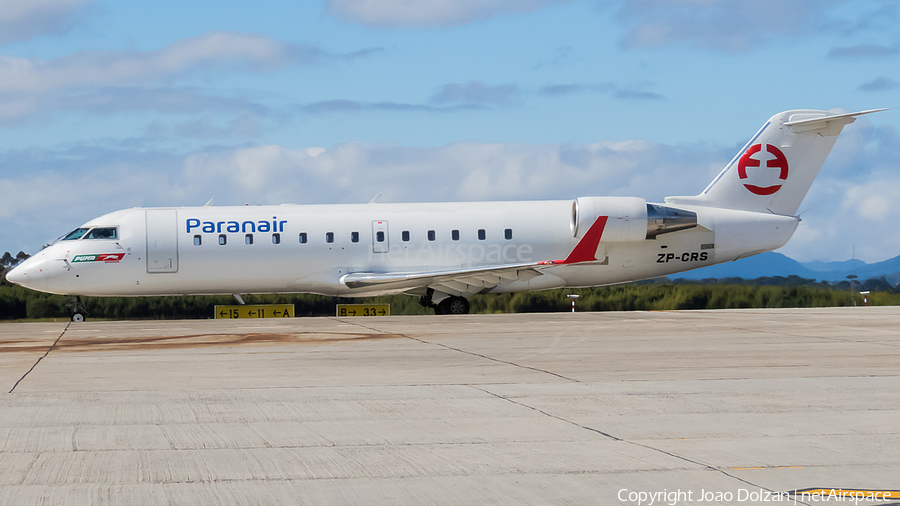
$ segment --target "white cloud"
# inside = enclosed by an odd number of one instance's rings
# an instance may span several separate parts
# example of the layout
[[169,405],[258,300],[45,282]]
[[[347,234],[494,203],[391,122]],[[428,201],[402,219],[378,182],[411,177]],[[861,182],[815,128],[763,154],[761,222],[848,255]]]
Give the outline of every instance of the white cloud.
[[870,92],[879,92],[893,90],[900,88],[900,83],[898,83],[892,79],[885,76],[881,76],[870,82],[862,84],[858,89],[861,91]]
[[[695,144],[670,146],[642,140],[580,144],[455,143],[436,147],[417,147],[345,143],[329,147],[292,149],[275,145],[210,148],[181,155],[164,152],[82,147],[61,151],[29,149],[0,155],[0,218],[7,226],[0,228],[0,250],[33,251],[47,240],[94,217],[121,208],[140,206],[201,205],[214,196],[216,205],[303,203],[365,203],[381,192],[380,202],[570,199],[580,196],[639,196],[657,202],[670,195],[693,195],[699,193],[733,155],[736,148]],[[875,128],[863,118],[845,131],[802,207],[803,221],[793,240],[781,251],[800,260],[844,260],[856,245],[857,258],[876,262],[900,254],[900,236],[895,235],[891,204],[900,200],[900,176],[894,168],[900,140],[891,129]],[[852,181],[843,175],[852,172],[857,176]]]
[[788,38],[807,34],[824,22],[826,12],[838,0],[797,0],[786,2],[782,0],[624,0],[619,16],[631,28],[623,43],[627,47],[659,47],[682,42],[701,48],[731,53],[748,51],[757,45],[776,38]]
[[497,107],[509,107],[519,105],[521,92],[518,86],[513,84],[489,85],[479,81],[471,81],[464,83],[451,83],[443,85],[426,103],[368,102],[345,99],[335,99],[294,106],[294,110],[309,114],[348,113],[366,111],[401,112],[444,112],[468,110],[481,110]]
[[848,260],[855,252],[856,258],[869,262],[880,261],[900,255],[900,235],[893,233],[896,226],[892,210],[900,197],[900,174],[892,178],[868,181],[862,184],[852,184],[827,177],[815,183],[808,201],[803,204],[809,210],[802,215],[803,221],[791,241],[780,251],[800,261],[827,260]]
[[896,169],[900,146],[900,138],[891,127],[874,127],[867,117],[845,128],[801,207],[802,221],[794,237],[780,252],[801,261],[826,260],[848,260],[855,250],[856,258],[869,262],[880,261],[900,255],[900,235],[892,233],[896,227],[891,210],[894,202],[900,201],[900,174]]
[[480,81],[470,81],[466,83],[452,83],[443,85],[440,90],[430,99],[430,103],[441,104],[465,104],[495,106],[508,106],[518,104],[520,97],[520,91],[518,86],[511,84],[495,85],[497,86],[487,85]]
[[257,35],[231,32],[211,32],[202,35],[177,41],[162,49],[147,52],[85,51],[46,61],[0,56],[0,93],[50,91],[85,86],[116,86],[168,82],[201,70],[241,70],[268,71],[296,64],[311,63],[325,54],[322,50],[313,46],[292,45]]
[[646,88],[650,87],[654,84],[647,82],[630,83],[624,86],[622,86],[609,82],[602,83],[576,83],[554,84],[544,86],[538,90],[538,95],[550,97],[556,97],[584,93],[592,93],[609,94],[619,99],[638,100],[662,100],[666,98],[660,94],[654,92],[646,91]]
[[461,25],[509,13],[528,12],[553,4],[564,3],[572,0],[325,0],[325,12],[337,18],[375,28],[404,28],[437,27]]
[[698,193],[728,157],[701,149],[665,146],[643,141],[593,143],[587,145],[458,143],[428,148],[343,143],[329,148],[290,149],[275,145],[234,148],[212,148],[178,156],[164,152],[75,148],[66,151],[28,150],[0,154],[0,173],[6,174],[0,182],[0,218],[11,225],[0,230],[0,248],[33,251],[44,242],[89,219],[117,209],[139,206],[201,205],[214,195],[216,205],[367,202],[381,192],[380,202],[458,201],[573,198],[583,195],[639,195],[661,200],[666,194]]
[[892,219],[891,212],[896,202],[900,201],[900,180],[874,180],[858,185],[851,185],[846,191],[840,205],[845,214],[857,219],[873,222],[886,222]]
[[149,110],[165,113],[205,110],[234,110],[264,115],[266,108],[242,98],[214,96],[199,88],[172,86],[173,83],[201,72],[270,71],[294,65],[310,64],[322,58],[338,58],[313,45],[289,44],[254,34],[227,32],[210,32],[199,36],[179,40],[161,49],[153,51],[82,51],[50,60],[27,59],[0,55],[0,125],[10,125],[60,110],[78,110],[105,114],[122,111]]
[[42,34],[58,34],[68,29],[83,10],[92,4],[93,0],[4,0],[0,5],[0,43],[16,40],[27,40]]
[[834,47],[829,52],[828,57],[833,59],[844,58],[852,59],[867,58],[873,58],[892,57],[900,53],[900,49],[897,45],[889,46],[874,44],[860,44],[849,47]]
[[96,217],[116,209],[132,207],[138,202],[152,202],[165,192],[171,192],[172,188],[167,183],[168,176],[138,163],[110,163],[104,166],[78,171],[64,171],[44,173],[24,178],[0,178],[0,219],[4,224],[0,237],[4,250],[23,250],[32,254],[49,242],[84,222],[87,216]]

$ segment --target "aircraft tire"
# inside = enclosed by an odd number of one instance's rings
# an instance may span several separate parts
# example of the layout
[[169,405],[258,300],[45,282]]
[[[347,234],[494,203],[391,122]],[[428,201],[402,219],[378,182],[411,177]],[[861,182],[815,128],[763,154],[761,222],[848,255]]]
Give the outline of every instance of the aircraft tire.
[[71,320],[73,322],[77,323],[84,322],[85,318],[84,314],[77,312],[72,315]]
[[442,301],[436,308],[436,314],[450,314],[454,315],[459,314],[469,314],[470,305],[466,298],[461,297],[457,297],[450,297]]

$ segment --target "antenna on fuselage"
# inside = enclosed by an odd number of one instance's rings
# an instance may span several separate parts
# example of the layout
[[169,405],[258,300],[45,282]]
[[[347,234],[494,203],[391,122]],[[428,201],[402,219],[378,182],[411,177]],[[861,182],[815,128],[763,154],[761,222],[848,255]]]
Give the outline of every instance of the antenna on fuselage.
[[378,198],[382,196],[382,193],[379,193],[373,197],[370,201],[369,204],[374,203],[376,202]]
[[211,198],[210,198],[203,207],[207,207],[212,205],[213,202],[216,197],[215,196]]

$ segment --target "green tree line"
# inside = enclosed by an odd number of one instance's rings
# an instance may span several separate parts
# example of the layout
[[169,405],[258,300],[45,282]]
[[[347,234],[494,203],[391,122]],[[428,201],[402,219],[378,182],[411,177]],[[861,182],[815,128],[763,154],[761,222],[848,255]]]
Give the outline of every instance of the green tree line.
[[[579,295],[576,304],[578,311],[614,311],[748,308],[827,307],[862,305],[863,301],[857,290],[862,286],[833,286],[801,279],[807,284],[758,285],[750,283],[646,283],[578,289],[564,289],[530,292],[475,295],[470,298],[472,313],[562,312],[571,310],[570,293]],[[216,304],[236,304],[232,296],[182,296],[178,297],[82,297],[82,303],[89,318],[118,319],[164,319],[211,318]],[[392,315],[433,314],[433,310],[422,307],[417,298],[403,295],[376,298],[348,299],[309,294],[251,295],[243,297],[248,304],[286,303],[295,305],[295,316],[323,316],[335,314],[335,303],[378,302],[391,304]],[[72,297],[39,293],[6,283],[0,286],[0,320],[48,318],[68,318]],[[900,305],[900,294],[889,289],[882,291],[873,291],[869,296],[868,305]]]
[[[900,291],[882,279],[871,279],[863,283],[846,281],[833,285],[793,276],[747,280],[735,278],[672,282],[666,279],[617,286],[479,295],[470,296],[471,313],[561,312],[571,310],[571,300],[568,295],[577,294],[576,306],[579,311],[614,311],[747,308],[822,307],[862,305],[861,290],[870,290],[868,305],[900,305]],[[214,305],[227,305],[237,303],[232,296],[179,296],[175,297],[83,297],[81,301],[88,317],[106,319],[192,319],[213,317]],[[30,256],[21,251],[15,256],[7,252],[0,259],[0,320],[52,318],[69,318],[73,297],[41,293],[10,284],[5,278],[5,272]],[[394,315],[433,314],[433,310],[420,305],[417,298],[400,295],[396,296],[352,299],[309,294],[289,294],[285,295],[251,295],[243,297],[249,304],[295,304],[295,316],[323,316],[335,314],[335,305],[339,303],[389,303]]]

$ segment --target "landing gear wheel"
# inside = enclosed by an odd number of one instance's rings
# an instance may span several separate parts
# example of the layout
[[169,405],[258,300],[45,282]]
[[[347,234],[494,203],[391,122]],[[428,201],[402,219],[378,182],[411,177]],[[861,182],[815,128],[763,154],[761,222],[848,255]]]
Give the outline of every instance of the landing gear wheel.
[[470,307],[469,302],[464,297],[457,297],[453,296],[443,300],[439,303],[435,309],[435,314],[454,314],[452,315],[468,314]]
[[71,321],[77,323],[84,322],[87,312],[84,307],[80,297],[76,295],[72,299],[68,306],[71,312]]

